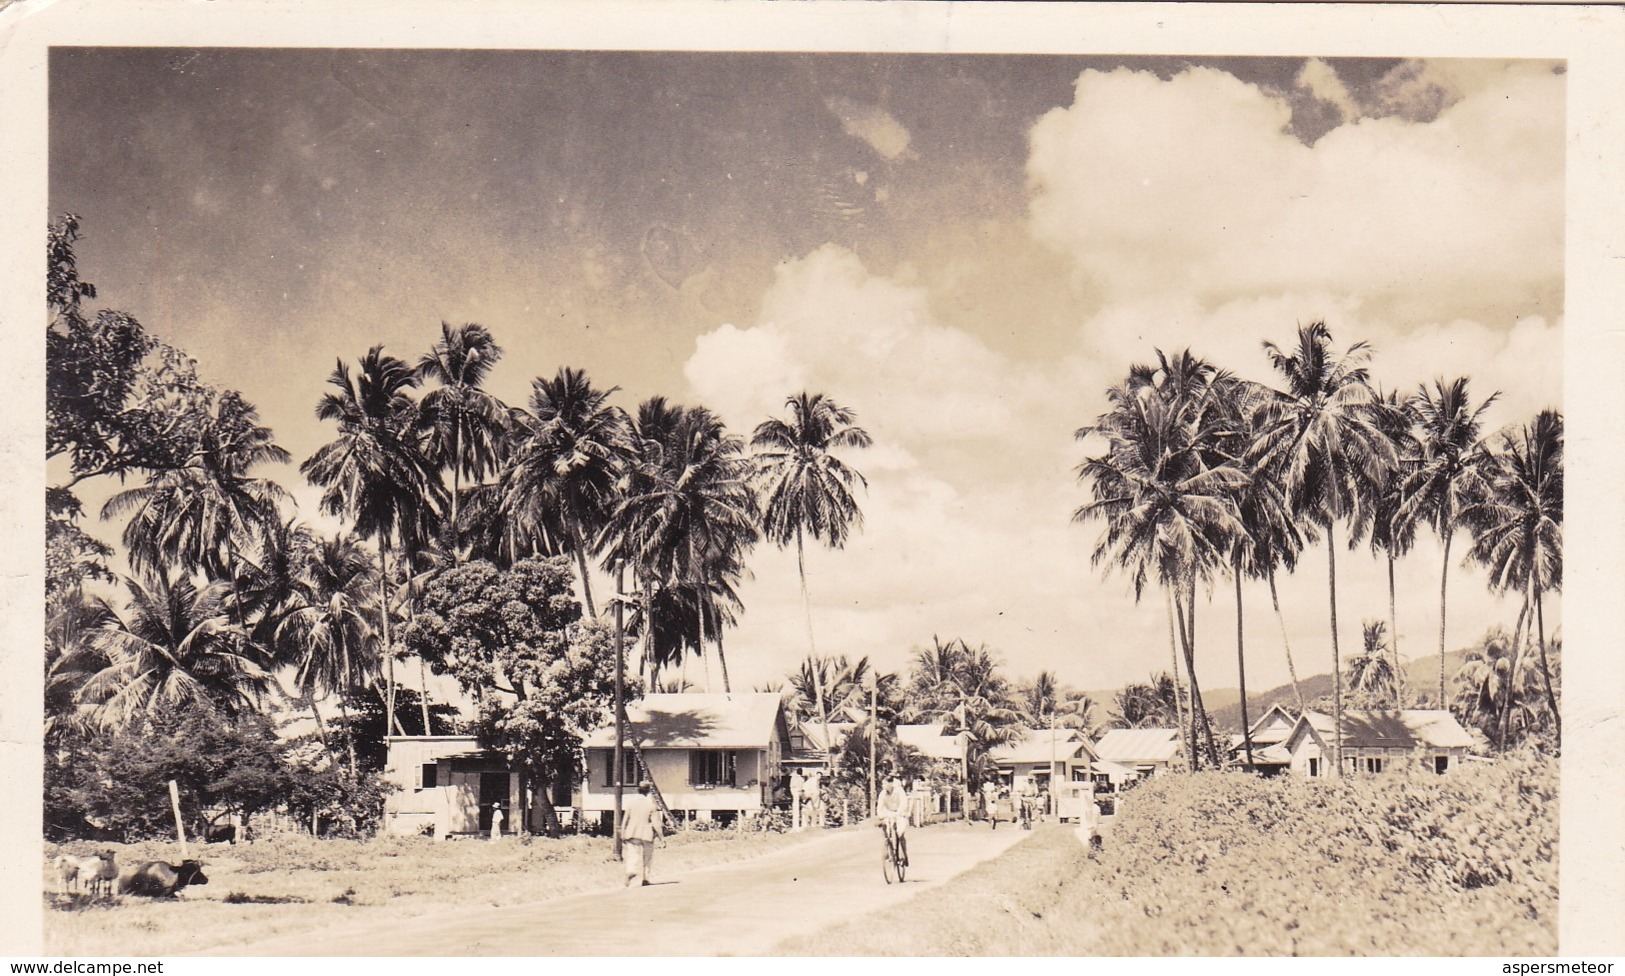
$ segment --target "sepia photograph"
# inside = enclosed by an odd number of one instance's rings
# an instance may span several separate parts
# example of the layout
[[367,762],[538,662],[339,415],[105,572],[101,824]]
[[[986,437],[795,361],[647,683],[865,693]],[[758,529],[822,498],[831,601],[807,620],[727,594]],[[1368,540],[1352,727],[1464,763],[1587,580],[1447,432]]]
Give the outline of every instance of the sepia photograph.
[[[767,40],[556,42],[533,26],[454,42],[311,32],[288,44],[251,31],[205,44],[182,30],[119,41],[58,36],[39,55],[41,198],[25,209],[29,335],[45,317],[18,483],[40,591],[8,632],[36,777],[14,797],[28,856],[15,883],[46,954],[62,957],[1239,956],[1551,957],[1576,950],[1560,920],[1586,890],[1561,855],[1572,842],[1618,847],[1617,798],[1592,798],[1604,835],[1570,837],[1576,756],[1619,758],[1584,743],[1620,733],[1614,671],[1618,630],[1584,629],[1591,606],[1564,584],[1566,407],[1610,417],[1576,396],[1576,337],[1619,326],[1578,314],[1576,131],[1591,109],[1562,44],[1458,53],[1452,45],[1202,44],[1200,11],[1142,10],[1187,20],[1178,51],[1067,34],[1049,44],[867,42],[824,3],[778,18]],[[1003,4],[871,4],[893,23]],[[1576,572],[1617,601],[1617,552]],[[1617,509],[1580,522],[1582,555],[1617,528]],[[1040,37],[1051,16],[1020,4],[1014,25]],[[1565,698],[1565,608],[1577,644]],[[1618,338],[1579,358],[1618,362]]]

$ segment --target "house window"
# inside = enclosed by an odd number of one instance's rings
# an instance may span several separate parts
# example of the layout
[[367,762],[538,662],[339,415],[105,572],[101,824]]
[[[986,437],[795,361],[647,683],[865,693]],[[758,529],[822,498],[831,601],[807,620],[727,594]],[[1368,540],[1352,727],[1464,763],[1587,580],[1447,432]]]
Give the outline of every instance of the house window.
[[[623,749],[622,754],[622,775],[620,782],[629,786],[637,784],[643,776],[636,752],[630,749]],[[612,787],[618,782],[613,774],[614,760],[614,749],[608,749],[606,754],[603,766],[604,772],[603,786]]]
[[1365,771],[1372,774],[1379,773],[1383,771],[1384,760],[1380,758],[1369,757],[1365,759]]
[[1308,775],[1311,777],[1320,777],[1320,760],[1317,758],[1308,758]]
[[1450,759],[1446,756],[1437,756],[1434,760],[1434,771],[1438,774],[1443,774],[1447,771]]
[[737,752],[730,750],[695,750],[690,753],[690,784],[697,787],[736,786]]
[[421,770],[421,788],[427,789],[437,787],[438,783],[438,767],[437,763],[427,763],[422,765]]

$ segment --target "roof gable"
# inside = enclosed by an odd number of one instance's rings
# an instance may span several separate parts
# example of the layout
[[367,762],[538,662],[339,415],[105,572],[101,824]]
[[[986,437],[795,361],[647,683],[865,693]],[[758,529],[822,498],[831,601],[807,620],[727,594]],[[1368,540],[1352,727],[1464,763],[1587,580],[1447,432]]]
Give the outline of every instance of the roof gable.
[[[1368,710],[1344,709],[1342,743],[1345,748],[1468,748],[1474,744],[1471,736],[1447,710]],[[1312,734],[1323,749],[1329,748],[1335,726],[1333,718],[1322,713],[1310,711],[1303,715],[1284,744],[1294,752],[1304,736]]]
[[1045,763],[1077,758],[1096,758],[1094,750],[1080,731],[1066,728],[1025,730],[1025,735],[1016,741],[989,749],[988,756],[996,763]]

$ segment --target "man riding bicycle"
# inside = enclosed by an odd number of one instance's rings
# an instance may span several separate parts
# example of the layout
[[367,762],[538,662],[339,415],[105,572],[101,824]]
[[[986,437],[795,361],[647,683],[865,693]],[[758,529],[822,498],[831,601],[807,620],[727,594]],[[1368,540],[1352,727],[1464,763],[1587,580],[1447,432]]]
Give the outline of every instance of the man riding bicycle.
[[909,818],[909,799],[901,780],[895,772],[888,772],[882,794],[878,799],[876,816],[878,825],[882,827],[888,843],[892,837],[896,837],[898,861],[906,867],[908,863],[906,837]]

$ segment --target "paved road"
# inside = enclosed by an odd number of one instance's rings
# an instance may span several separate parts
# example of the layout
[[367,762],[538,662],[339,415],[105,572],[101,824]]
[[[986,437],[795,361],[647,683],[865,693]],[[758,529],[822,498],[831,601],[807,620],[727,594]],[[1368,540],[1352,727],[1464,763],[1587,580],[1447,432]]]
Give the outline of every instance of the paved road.
[[657,884],[646,888],[616,889],[519,906],[463,910],[388,924],[310,932],[216,952],[231,955],[473,956],[764,955],[785,937],[812,933],[827,926],[907,900],[1000,853],[1030,834],[1010,825],[1002,829],[952,824],[911,831],[908,882],[888,886],[882,877],[878,831],[837,832],[754,859],[672,875],[661,875],[659,854],[655,862]]

